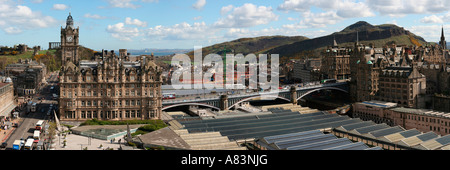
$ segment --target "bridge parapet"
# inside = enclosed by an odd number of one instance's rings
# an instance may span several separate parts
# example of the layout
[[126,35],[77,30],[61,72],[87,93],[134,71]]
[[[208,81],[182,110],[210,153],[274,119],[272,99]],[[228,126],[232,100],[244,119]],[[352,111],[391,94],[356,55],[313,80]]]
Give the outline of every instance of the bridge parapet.
[[[324,84],[319,84],[301,87],[293,86],[289,89],[280,89],[275,91],[269,92],[258,92],[242,94],[224,95],[215,97],[205,98],[192,99],[180,100],[164,100],[162,103],[165,108],[172,105],[180,106],[184,104],[185,105],[189,105],[193,103],[201,103],[205,106],[208,106],[212,108],[220,108],[221,110],[225,110],[230,109],[236,105],[242,102],[260,98],[262,100],[264,100],[264,97],[267,97],[275,99],[276,98],[288,101],[289,102],[297,104],[297,101],[303,97],[313,92],[321,90],[337,90],[342,91],[348,93],[349,86],[347,82],[340,82],[336,83]],[[222,97],[226,96],[226,98]]]

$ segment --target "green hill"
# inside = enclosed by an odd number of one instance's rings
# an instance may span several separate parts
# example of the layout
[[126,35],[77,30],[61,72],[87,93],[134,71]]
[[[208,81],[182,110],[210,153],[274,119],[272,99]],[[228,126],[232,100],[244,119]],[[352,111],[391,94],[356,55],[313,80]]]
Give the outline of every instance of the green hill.
[[366,45],[370,45],[372,44],[377,47],[381,47],[385,45],[389,45],[391,44],[412,46],[415,45],[425,45],[427,42],[423,38],[412,33],[402,27],[397,26],[392,24],[386,24],[374,26],[364,21],[360,21],[347,27],[339,32],[334,33],[330,35],[319,37],[277,47],[272,49],[266,52],[273,54],[278,54],[282,57],[291,57],[295,55],[304,51],[317,51],[333,45],[334,38],[339,46],[353,46],[357,39],[359,39],[359,42]]
[[[206,47],[204,47],[202,52],[203,56],[214,53],[217,54],[222,55],[227,53],[231,53],[236,54],[241,53],[245,55],[251,53],[257,54],[262,53],[274,48],[285,45],[290,44],[308,39],[307,37],[301,36],[261,36],[263,37],[247,38],[243,38]],[[193,51],[186,54],[193,57],[194,53]]]

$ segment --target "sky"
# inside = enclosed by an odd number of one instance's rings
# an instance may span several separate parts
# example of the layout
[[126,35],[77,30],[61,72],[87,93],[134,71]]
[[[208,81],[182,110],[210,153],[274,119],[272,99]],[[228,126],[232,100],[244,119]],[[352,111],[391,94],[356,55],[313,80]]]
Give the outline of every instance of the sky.
[[358,21],[366,21],[374,25],[387,24],[396,24],[422,37],[428,42],[439,42],[442,26],[450,40],[450,1],[446,0],[264,0],[133,0],[0,0],[0,46],[12,46],[16,44],[26,44],[30,46],[40,45],[42,49],[48,49],[48,42],[59,42],[61,27],[65,27],[66,19],[70,12],[75,22],[74,26],[80,28],[80,44],[95,50],[142,49],[147,48],[170,49],[192,49],[196,46],[207,46],[240,38],[249,37],[278,35],[291,36],[304,36],[312,38],[328,35],[337,32]]

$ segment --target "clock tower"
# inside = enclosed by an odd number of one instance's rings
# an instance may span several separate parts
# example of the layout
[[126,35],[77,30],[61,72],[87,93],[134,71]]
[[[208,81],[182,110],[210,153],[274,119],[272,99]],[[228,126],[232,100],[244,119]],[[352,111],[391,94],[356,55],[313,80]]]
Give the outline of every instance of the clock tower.
[[66,26],[65,28],[61,27],[61,46],[62,66],[66,65],[67,63],[71,62],[76,65],[78,64],[79,56],[78,52],[79,46],[79,27],[75,28],[74,25],[73,19],[70,13],[69,14],[68,18],[67,16]]

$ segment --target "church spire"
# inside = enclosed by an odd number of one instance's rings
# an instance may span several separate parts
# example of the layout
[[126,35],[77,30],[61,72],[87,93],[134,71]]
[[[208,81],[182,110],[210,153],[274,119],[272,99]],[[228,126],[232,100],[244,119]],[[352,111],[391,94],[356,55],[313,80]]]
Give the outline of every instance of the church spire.
[[443,49],[444,49],[448,48],[446,47],[447,45],[446,44],[446,40],[445,39],[443,26],[442,25],[441,36],[439,44]]

